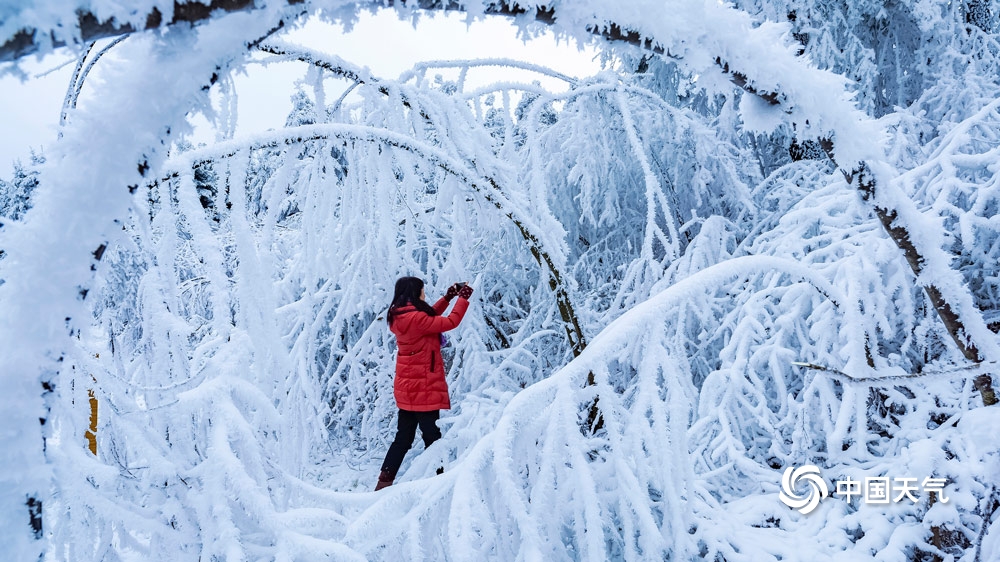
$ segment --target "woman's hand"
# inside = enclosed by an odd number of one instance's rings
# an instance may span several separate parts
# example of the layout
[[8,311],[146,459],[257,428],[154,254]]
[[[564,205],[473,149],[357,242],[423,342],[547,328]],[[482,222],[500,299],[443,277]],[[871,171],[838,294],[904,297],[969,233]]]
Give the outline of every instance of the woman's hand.
[[457,294],[461,298],[468,300],[473,293],[472,287],[467,284],[463,283]]
[[444,297],[445,299],[449,301],[459,294],[461,287],[465,284],[461,283],[455,283],[448,288]]

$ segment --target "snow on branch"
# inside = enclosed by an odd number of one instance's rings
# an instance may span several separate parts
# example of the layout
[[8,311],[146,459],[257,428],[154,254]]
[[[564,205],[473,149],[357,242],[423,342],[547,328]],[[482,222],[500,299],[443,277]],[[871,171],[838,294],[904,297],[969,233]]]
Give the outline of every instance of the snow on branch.
[[[346,541],[366,553],[389,547],[410,551],[430,528],[448,528],[450,532],[437,543],[423,545],[429,557],[459,559],[484,548],[503,558],[561,558],[572,552],[586,558],[647,555],[688,557],[702,549],[732,548],[753,558],[779,546],[763,548],[740,530],[739,518],[716,500],[716,494],[729,495],[711,471],[692,470],[691,449],[703,427],[693,426],[698,398],[686,362],[671,341],[673,331],[664,322],[678,306],[724,287],[731,279],[778,271],[792,279],[802,279],[827,294],[837,294],[827,281],[808,268],[790,260],[761,256],[732,259],[690,276],[635,307],[604,328],[581,355],[543,381],[518,394],[508,403],[495,427],[446,476],[395,487],[359,515],[347,530]],[[584,436],[575,428],[593,394],[599,394],[605,428],[595,437]],[[764,482],[773,470],[749,462],[747,480]],[[721,520],[729,527],[726,539],[712,535]],[[582,385],[589,372],[597,374],[595,387]],[[400,522],[390,527],[376,525],[380,521]]]
[[445,68],[459,68],[463,70],[482,67],[500,67],[514,69],[527,70],[545,76],[556,78],[563,81],[572,86],[577,85],[577,79],[558,72],[544,66],[514,59],[494,58],[486,58],[482,59],[454,60],[440,60],[418,63],[410,70],[403,73],[399,78],[399,82],[406,82],[413,78],[418,82],[424,79],[427,70]]
[[[529,246],[530,253],[548,273],[550,287],[554,291],[572,349],[577,354],[587,345],[559,267],[566,259],[548,248],[561,249],[561,244],[547,240],[543,233],[557,232],[562,229],[557,225],[538,223],[527,208],[507,197],[508,190],[503,189],[497,179],[487,175],[477,179],[478,173],[439,149],[404,135],[387,130],[355,125],[321,124],[282,130],[262,135],[250,147],[255,149],[328,138],[358,140],[396,147],[418,155],[461,180],[463,184],[479,194],[513,223]],[[217,160],[234,154],[244,146],[244,141],[232,141],[188,152],[167,167],[178,171],[191,169],[199,163]],[[543,221],[552,219],[541,216]]]
[[[881,127],[852,107],[843,78],[813,68],[792,52],[785,25],[761,24],[722,3],[634,2],[534,8],[536,19],[564,34],[592,35],[661,52],[671,62],[647,77],[608,73],[558,93],[527,89],[515,108],[504,83],[498,108],[483,89],[460,94],[420,82],[379,81],[343,61],[258,38],[275,30],[243,13],[210,19],[202,35],[171,26],[169,41],[136,33],[99,102],[73,111],[28,220],[3,226],[4,309],[28,323],[1,328],[12,347],[6,411],[23,434],[2,443],[14,460],[0,499],[0,522],[15,529],[30,506],[23,497],[59,484],[44,500],[56,557],[83,560],[128,554],[145,558],[374,559],[397,555],[427,559],[676,559],[777,560],[911,556],[947,523],[970,537],[984,537],[964,506],[985,505],[996,452],[988,446],[996,408],[972,409],[972,386],[952,377],[893,378],[902,368],[954,361],[949,336],[993,362],[995,339],[977,308],[994,301],[989,279],[976,278],[972,297],[954,259],[982,272],[993,257],[995,110],[985,110],[943,137],[929,164],[893,180],[883,161]],[[397,485],[377,495],[362,492],[384,447],[395,408],[390,391],[395,345],[383,322],[392,279],[409,273],[424,277],[431,299],[455,279],[470,279],[478,297],[444,357],[457,408],[442,419],[443,440],[407,460]],[[331,111],[318,70],[310,72],[312,95],[300,94],[286,129],[197,149],[168,145],[187,129],[185,115],[207,104],[208,88],[255,46],[347,77],[367,95],[348,111]],[[776,501],[781,468],[816,463],[831,477],[880,477],[897,470],[946,477],[956,500],[859,510],[831,497],[809,518]],[[865,199],[829,178],[829,168],[781,156],[791,136],[820,137]],[[82,394],[92,385],[103,402],[99,458],[80,447]],[[933,318],[911,272],[966,325],[958,334]],[[778,92],[779,104],[733,105],[734,78],[747,93]],[[866,377],[855,382],[794,368],[798,358]],[[473,12],[532,16],[532,10],[495,2]],[[14,552],[34,560],[41,549],[25,531]],[[309,3],[305,11],[356,6],[332,1]],[[158,176],[130,199],[124,187]],[[283,4],[267,14],[283,22]],[[53,414],[42,432],[40,410]]]
[[[703,5],[680,2],[666,11],[661,4],[645,10],[641,1],[601,7],[596,24],[593,16],[581,16],[569,9],[562,13],[552,6],[539,5],[533,10],[507,1],[491,2],[477,8],[463,6],[457,2],[440,3],[423,0],[415,2],[388,2],[400,10],[467,10],[474,15],[525,16],[555,28],[557,32],[583,38],[580,31],[602,37],[606,42],[631,44],[681,62],[693,74],[720,73],[737,86],[762,99],[767,105],[779,106],[796,125],[804,139],[836,135],[842,162],[856,162],[872,151],[857,142],[881,143],[878,133],[851,104],[845,92],[845,82],[835,75],[812,68],[788,48],[782,47],[787,35],[785,27],[772,24],[754,25],[747,14],[729,7],[707,2]],[[78,41],[87,43],[101,37],[184,22],[196,22],[220,13],[250,9],[252,4],[239,0],[217,0],[208,6],[196,2],[175,4],[170,12],[175,21],[165,23],[160,6],[151,6],[148,16],[136,10],[128,14],[112,14],[105,24],[95,26],[84,22],[99,21],[89,12],[83,9],[79,24],[60,10],[55,20],[34,22],[28,16],[23,24],[14,16],[3,28],[10,38],[0,49],[0,61],[14,60],[40,47],[33,36],[61,26],[79,31]],[[332,0],[304,2],[303,9],[314,11],[325,9],[334,14],[346,7],[355,9],[366,3]],[[640,13],[649,15],[671,13],[670,17],[639,18]],[[686,41],[685,37],[709,37],[712,41]],[[38,30],[16,29],[18,25],[37,26]],[[703,82],[711,89],[719,86],[706,78]],[[123,24],[115,23],[114,17],[122,17]],[[56,44],[65,44],[66,38],[58,38]]]

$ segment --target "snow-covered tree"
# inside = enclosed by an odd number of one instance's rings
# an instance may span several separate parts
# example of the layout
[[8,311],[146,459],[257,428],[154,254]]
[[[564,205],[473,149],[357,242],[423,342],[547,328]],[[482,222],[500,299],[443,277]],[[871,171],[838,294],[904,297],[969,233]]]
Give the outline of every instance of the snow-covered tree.
[[[0,516],[16,553],[58,560],[552,559],[557,560],[987,560],[1000,555],[996,526],[1000,456],[991,434],[1000,421],[990,374],[998,362],[997,96],[996,6],[986,2],[812,3],[583,2],[524,7],[502,2],[464,7],[470,16],[515,15],[527,34],[540,28],[605,46],[608,68],[594,77],[573,78],[528,62],[503,59],[423,63],[396,79],[375,75],[332,54],[289,43],[282,30],[307,15],[349,22],[364,4],[331,0],[250,8],[239,1],[214,12],[153,1],[130,10],[54,3],[49,11],[4,7],[3,38],[32,27],[63,43],[95,36],[85,18],[116,19],[101,30],[162,28],[130,36],[101,65],[101,97],[81,108],[69,102],[62,137],[41,169],[29,212],[0,231],[0,271],[8,419]],[[444,438],[405,465],[400,484],[378,494],[367,493],[375,474],[350,475],[383,453],[396,407],[390,393],[395,346],[384,319],[393,280],[409,273],[427,279],[429,296],[462,278],[476,286],[475,304],[444,356],[456,408],[441,421]],[[195,148],[185,141],[188,112],[201,111],[232,132],[232,83],[251,55],[306,68],[283,129]],[[880,506],[834,497],[804,515],[777,500],[785,468],[817,464],[830,487],[847,479],[944,477],[944,492]],[[566,85],[557,92],[534,80],[465,87],[469,71],[509,67]],[[96,457],[84,447],[88,390],[101,402]],[[47,48],[37,32],[18,44]],[[397,7],[404,15],[439,4]],[[221,112],[210,103],[213,90],[225,100]],[[85,49],[79,70],[98,56]]]
[[15,162],[12,180],[8,182],[0,181],[0,215],[7,219],[15,221],[20,220],[31,206],[31,195],[38,184],[39,167],[46,162],[44,156],[33,152],[30,165],[26,166],[20,162]]

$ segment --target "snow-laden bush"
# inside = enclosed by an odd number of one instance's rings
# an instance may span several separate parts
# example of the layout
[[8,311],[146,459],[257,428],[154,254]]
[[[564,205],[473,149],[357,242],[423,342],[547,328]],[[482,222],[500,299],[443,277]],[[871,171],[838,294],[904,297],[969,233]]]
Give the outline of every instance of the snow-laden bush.
[[[56,489],[45,497],[45,555],[56,560],[408,559],[645,560],[989,559],[995,555],[998,457],[989,432],[999,420],[972,379],[996,366],[996,258],[996,83],[981,76],[960,90],[961,62],[992,69],[995,38],[987,17],[968,30],[954,4],[901,3],[886,10],[828,2],[799,9],[791,29],[809,34],[804,50],[819,66],[859,79],[858,104],[881,120],[868,119],[847,100],[843,77],[805,65],[779,21],[789,5],[745,2],[749,15],[718,3],[631,3],[591,6],[604,18],[661,40],[661,58],[620,51],[617,66],[583,80],[517,61],[443,61],[389,80],[272,35],[282,9],[216,17],[199,29],[136,37],[116,47],[120,58],[103,77],[108,99],[68,114],[65,137],[42,169],[29,212],[5,224],[2,299],[27,328],[5,327],[12,369],[35,373],[43,362],[45,450],[25,446],[9,453],[19,467],[3,493],[3,522],[25,511],[19,490],[42,490],[51,468]],[[407,461],[395,487],[368,494],[375,472],[342,483],[323,477],[357,464],[375,468],[392,432],[394,343],[384,322],[392,284],[401,274],[424,277],[431,300],[460,278],[476,287],[473,306],[445,354],[455,409],[441,420],[444,439]],[[226,73],[239,70],[247,43],[279,61],[303,61],[310,69],[285,128],[199,148],[171,142],[193,106],[212,114],[205,94],[217,83],[225,102],[217,120],[231,131],[233,90]],[[809,515],[790,510],[777,499],[783,470],[807,464],[819,465],[829,486],[848,477],[941,477],[947,497],[880,506],[828,497]],[[466,72],[505,65],[564,82],[565,91],[509,81],[467,90]],[[940,29],[959,30],[941,60],[918,65],[923,49],[887,62],[886,55]],[[928,287],[941,291],[984,361],[971,365],[937,312]],[[83,447],[89,390],[99,401],[98,456]],[[869,52],[864,31],[889,18],[898,44]],[[591,24],[589,16],[560,5],[559,31]],[[345,78],[359,101],[328,92],[330,75]],[[922,253],[917,277],[893,225]],[[11,410],[12,420],[32,424],[35,401]],[[427,78],[438,68],[458,69],[459,81]],[[6,401],[38,392],[19,381]],[[878,194],[859,192],[866,169]],[[886,81],[877,68],[913,70]]]

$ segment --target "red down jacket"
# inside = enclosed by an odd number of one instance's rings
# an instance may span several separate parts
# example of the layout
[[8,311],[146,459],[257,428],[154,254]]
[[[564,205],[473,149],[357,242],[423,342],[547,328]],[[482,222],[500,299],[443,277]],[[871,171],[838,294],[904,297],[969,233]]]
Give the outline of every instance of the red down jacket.
[[[399,307],[389,329],[397,336],[398,349],[394,385],[394,395],[399,409],[418,412],[450,409],[450,401],[441,352],[440,334],[458,326],[468,307],[468,300],[459,297],[449,316],[431,316],[411,306]],[[438,314],[443,314],[449,303],[442,297],[432,306]]]

